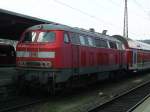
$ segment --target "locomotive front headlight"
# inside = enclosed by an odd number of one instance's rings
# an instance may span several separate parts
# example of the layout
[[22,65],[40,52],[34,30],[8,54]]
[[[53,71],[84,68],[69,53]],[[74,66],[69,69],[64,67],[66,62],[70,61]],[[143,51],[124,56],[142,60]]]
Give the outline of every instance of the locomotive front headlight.
[[18,65],[22,65],[22,61],[18,61]]
[[20,66],[24,65],[24,62],[23,61],[19,61],[18,64],[18,65],[22,65]]
[[44,61],[42,64],[42,65],[44,68],[46,64],[45,63]]
[[52,67],[52,62],[47,63],[48,66],[51,67]]
[[47,67],[45,68],[52,67],[52,62],[41,62],[41,67]]
[[25,63],[23,60],[22,65],[26,65],[26,61]]
[[17,64],[20,65],[20,61],[18,61]]
[[22,65],[23,63],[21,60],[19,64]]

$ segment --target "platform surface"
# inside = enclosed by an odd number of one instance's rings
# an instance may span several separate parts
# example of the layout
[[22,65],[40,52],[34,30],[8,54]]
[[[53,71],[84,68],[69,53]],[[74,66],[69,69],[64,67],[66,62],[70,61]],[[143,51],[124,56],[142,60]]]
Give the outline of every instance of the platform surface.
[[[62,98],[55,99],[55,98],[50,100],[50,101],[44,104],[42,104],[39,106],[37,106],[34,112],[86,112],[98,106],[103,103],[108,101],[114,97],[117,96],[122,93],[132,88],[137,86],[138,85],[146,82],[150,80],[150,74],[145,75],[141,74],[138,76],[134,76],[136,77],[129,78],[125,80],[125,78],[123,81],[123,79],[117,82],[112,82],[106,81],[105,85],[104,83],[98,83],[100,84],[98,88],[97,89],[93,89],[88,86],[90,91],[85,90],[83,88],[83,91],[81,89],[79,92],[75,92],[74,95],[66,96]],[[139,111],[137,112],[141,112],[143,111]],[[150,111],[146,111],[146,112],[150,112]],[[27,111],[30,112],[32,111]],[[84,90],[85,92],[83,92]],[[33,111],[33,108],[32,109]]]
[[140,105],[134,110],[131,112],[150,112],[150,97],[148,98]]
[[3,85],[8,84],[6,83],[11,83],[12,79],[13,76],[16,75],[17,71],[16,72],[15,67],[0,67],[0,86]]

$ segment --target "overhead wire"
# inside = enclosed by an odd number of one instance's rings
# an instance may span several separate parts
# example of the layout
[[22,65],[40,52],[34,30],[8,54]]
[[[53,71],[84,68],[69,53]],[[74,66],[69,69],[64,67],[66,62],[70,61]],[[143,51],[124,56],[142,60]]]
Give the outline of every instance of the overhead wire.
[[[114,5],[122,8],[120,4],[117,3],[112,0],[107,0],[110,2]],[[130,35],[134,36],[138,35],[132,32],[130,32]],[[145,17],[144,19],[146,19]],[[136,13],[136,15],[137,15],[137,14]]]
[[112,0],[107,0],[109,1],[113,4],[120,7],[120,4],[117,3]]
[[[144,10],[143,10],[143,6],[139,3],[136,1],[138,0],[134,0],[137,6],[138,4],[138,7],[139,7],[145,12],[143,13],[147,13],[146,14],[148,13]],[[139,14],[135,12],[133,14],[146,20],[147,21],[149,21],[149,19],[143,16],[139,16]],[[112,0],[107,0],[109,1],[116,6],[120,7],[122,6],[118,5],[118,3],[117,3]],[[131,33],[130,31],[130,34],[137,35],[137,34],[132,33],[134,32]]]
[[[134,12],[133,14],[146,20],[148,20],[148,18],[144,17],[139,15],[138,13]],[[112,0],[107,0],[109,1],[113,4],[119,7],[122,7],[120,5]],[[137,6],[141,8],[141,5],[136,1],[137,4],[135,5],[139,5]],[[146,13],[146,11],[143,12]],[[135,1],[136,0],[134,0],[134,1]],[[143,9],[142,8],[142,10],[143,10]]]
[[[121,27],[116,26],[116,24],[113,24],[107,21],[107,22],[104,20],[95,16],[84,11],[77,8],[73,7],[70,5],[63,2],[59,0],[55,0],[53,1],[59,4],[69,8],[73,10],[77,11],[82,14],[87,16],[99,22],[100,20],[107,24],[107,25],[111,25],[111,26],[115,27],[115,28],[120,30]],[[130,32],[130,35],[133,35],[134,37],[138,36],[135,34]],[[112,3],[113,3],[114,2],[112,2]],[[112,1],[112,0],[111,0],[111,1]]]
[[138,0],[133,0],[134,3],[141,9],[142,9],[143,12],[147,14],[147,12],[139,2],[136,1]]
[[91,18],[96,20],[96,21],[100,22],[100,20],[107,24],[108,25],[114,26],[118,29],[119,28],[120,30],[120,27],[115,25],[115,24],[109,22],[104,20],[101,18],[95,16],[84,11],[77,8],[71,6],[65,3],[58,0],[53,0],[56,2],[61,5],[65,6],[72,9],[73,10],[78,11],[78,12]]
[[[143,6],[144,5],[140,5],[142,4],[137,1],[137,0],[133,0],[134,4],[136,4],[142,11],[143,12],[148,16],[148,14],[149,16],[148,11],[147,12]],[[146,18],[147,22],[149,22],[150,24],[150,19]],[[144,35],[145,37],[145,34]]]

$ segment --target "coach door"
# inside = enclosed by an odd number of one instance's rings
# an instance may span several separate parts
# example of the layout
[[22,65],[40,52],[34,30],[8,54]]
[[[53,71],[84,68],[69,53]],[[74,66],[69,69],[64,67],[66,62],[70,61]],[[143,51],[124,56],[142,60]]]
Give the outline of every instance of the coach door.
[[116,44],[119,46],[117,47],[119,51],[119,56],[117,56],[118,58],[119,63],[119,67],[122,68],[123,66],[124,61],[123,63],[124,59],[123,56],[124,58],[124,51],[121,43]]
[[123,67],[123,55],[124,51],[122,50],[120,50],[119,53],[119,66],[122,67]]
[[137,50],[135,48],[133,51],[133,58],[132,56],[133,60],[133,67],[136,68],[137,68]]
[[71,39],[72,43],[72,63],[73,73],[74,75],[78,75],[79,71],[79,48],[80,44],[79,43],[79,39],[77,34],[73,34],[71,38],[73,39]]

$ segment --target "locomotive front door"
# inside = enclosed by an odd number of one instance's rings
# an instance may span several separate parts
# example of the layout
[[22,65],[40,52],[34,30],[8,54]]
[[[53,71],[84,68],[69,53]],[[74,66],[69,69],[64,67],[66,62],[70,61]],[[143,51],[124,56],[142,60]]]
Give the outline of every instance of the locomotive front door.
[[74,75],[78,75],[79,71],[79,46],[77,45],[72,45],[72,61],[73,73]]

